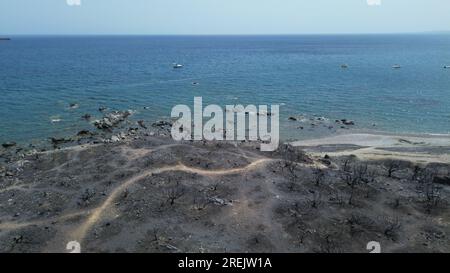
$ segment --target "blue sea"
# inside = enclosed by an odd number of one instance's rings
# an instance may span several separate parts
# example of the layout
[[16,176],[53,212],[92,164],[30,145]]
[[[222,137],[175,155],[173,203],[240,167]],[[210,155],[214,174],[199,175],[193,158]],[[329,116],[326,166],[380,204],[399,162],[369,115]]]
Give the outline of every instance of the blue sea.
[[[133,120],[143,119],[150,122],[169,117],[172,107],[177,104],[193,105],[193,96],[202,96],[204,104],[281,104],[281,137],[299,139],[335,133],[340,130],[333,120],[345,118],[356,122],[353,130],[372,130],[396,133],[450,134],[450,69],[444,69],[444,65],[450,65],[450,34],[404,34],[400,35],[320,35],[298,36],[12,36],[10,41],[0,41],[0,141],[28,142],[55,136],[72,135],[82,129],[93,130],[93,126],[80,117],[88,112],[95,118],[103,116],[98,110],[102,105],[112,110],[134,110]],[[311,125],[316,117],[323,117],[330,123]],[[172,69],[173,62],[184,64],[183,69]],[[304,122],[287,120],[291,116],[305,118]],[[401,65],[402,69],[392,69],[395,64]],[[69,104],[78,104],[78,108],[72,109]],[[341,64],[348,64],[348,69],[341,68]]]

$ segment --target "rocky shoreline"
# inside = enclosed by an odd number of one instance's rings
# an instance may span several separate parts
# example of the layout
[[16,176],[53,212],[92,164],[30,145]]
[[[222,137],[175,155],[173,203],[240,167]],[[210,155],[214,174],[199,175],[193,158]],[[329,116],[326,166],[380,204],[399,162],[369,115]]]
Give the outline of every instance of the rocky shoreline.
[[[75,134],[62,137],[50,137],[45,141],[40,142],[40,144],[20,144],[14,141],[8,141],[1,144],[0,151],[0,163],[6,163],[26,157],[37,153],[54,151],[70,147],[82,145],[94,145],[102,143],[111,143],[130,140],[131,139],[138,139],[143,136],[169,136],[171,123],[167,121],[158,121],[148,126],[142,119],[135,122],[127,120],[134,112],[130,110],[124,111],[113,111],[104,114],[102,118],[91,121],[91,114],[86,114],[81,117],[91,124],[94,129],[82,129]],[[98,110],[103,113],[108,108],[102,107]],[[70,107],[77,107],[77,104],[71,104]]]
[[[82,114],[80,118],[90,125],[80,125],[77,133],[55,136],[50,136],[46,139],[37,139],[37,141],[21,143],[12,139],[5,139],[0,148],[0,157],[6,153],[26,153],[56,149],[69,146],[85,144],[89,143],[94,144],[102,143],[110,141],[114,142],[123,139],[131,134],[135,134],[138,130],[143,131],[147,130],[147,133],[153,133],[166,135],[167,128],[163,128],[171,125],[171,120],[159,120],[153,123],[146,124],[145,120],[134,120],[133,116],[137,110],[121,110],[123,111],[112,110],[104,106],[100,106],[97,111],[103,115],[100,118],[94,119],[95,114],[89,113]],[[339,129],[344,131],[356,128],[356,122],[348,119],[337,119],[334,121],[328,118],[314,115],[299,114],[291,116],[287,119],[292,127],[293,125],[299,133],[303,130],[307,131],[324,130],[330,133],[337,133]],[[77,110],[80,106],[77,102],[68,103],[66,109],[71,110]],[[52,123],[58,123],[62,121],[58,116],[52,116],[50,119]],[[270,116],[270,112],[266,114]],[[377,125],[373,124],[374,128]]]
[[[355,155],[365,160],[371,160],[392,158],[419,163],[450,163],[450,157],[441,151],[450,151],[450,137],[425,135],[391,135],[384,133],[356,133],[348,134],[335,132],[333,136],[324,138],[300,140],[290,140],[293,146],[297,146],[313,155],[321,157],[330,155],[339,156]],[[103,117],[93,120],[91,114],[86,114],[81,117],[91,124],[93,129],[83,129],[74,135],[62,137],[49,137],[46,142],[39,145],[34,144],[22,145],[12,141],[2,143],[0,149],[0,165],[4,165],[40,153],[56,151],[72,147],[113,143],[128,142],[148,137],[170,137],[171,121],[161,120],[147,124],[145,120],[130,121],[129,118],[134,114],[132,110],[106,112],[108,107],[100,107],[98,111],[103,113]],[[335,130],[339,128],[346,130],[357,124],[353,121],[346,119],[337,119],[333,121],[323,117],[313,116],[309,117],[303,114],[289,117],[288,121],[306,124],[310,124],[311,128],[326,127],[330,130]],[[69,108],[77,108],[79,104],[71,103]],[[300,126],[297,128],[302,130],[307,128]],[[402,154],[399,149],[406,150]],[[382,144],[380,139],[385,140]]]

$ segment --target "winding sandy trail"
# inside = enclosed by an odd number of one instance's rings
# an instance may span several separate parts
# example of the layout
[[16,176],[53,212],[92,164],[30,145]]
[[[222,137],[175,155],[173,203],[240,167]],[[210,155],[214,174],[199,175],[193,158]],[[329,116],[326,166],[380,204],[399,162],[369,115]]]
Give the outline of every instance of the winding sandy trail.
[[268,163],[273,161],[273,159],[269,159],[263,158],[264,159],[259,159],[251,163],[244,167],[230,169],[216,170],[207,170],[196,168],[186,166],[180,163],[174,166],[169,166],[152,169],[146,171],[127,180],[118,186],[112,191],[104,202],[98,208],[94,209],[86,221],[72,233],[72,237],[79,242],[83,241],[87,233],[92,227],[96,223],[102,218],[104,213],[119,195],[123,191],[133,184],[149,176],[171,171],[178,171],[197,174],[205,176],[217,176],[234,174],[253,170]]
[[[267,158],[255,153],[250,153],[239,151],[238,155],[247,159],[250,163],[241,167],[211,170],[187,166],[182,163],[166,166],[151,168],[123,181],[109,192],[107,196],[98,207],[88,210],[70,213],[56,217],[40,220],[25,222],[8,222],[0,223],[0,229],[3,231],[19,229],[24,227],[36,225],[46,225],[53,222],[57,222],[69,220],[76,217],[82,216],[81,223],[67,229],[59,230],[58,240],[75,241],[82,243],[93,226],[107,216],[106,212],[110,210],[114,203],[121,193],[134,184],[150,176],[168,172],[181,172],[201,175],[211,177],[237,174],[246,173],[268,165],[270,163],[282,161],[281,159]],[[170,144],[147,148],[140,148],[136,149],[130,148],[123,148],[122,152],[128,160],[133,160],[143,157],[156,151],[162,150],[178,146],[182,146],[182,144]],[[0,191],[21,190],[32,191],[34,188],[22,188],[21,185],[14,185],[10,187],[2,189]],[[311,164],[297,163],[300,165],[309,165]],[[83,148],[79,148],[78,152]]]
[[89,215],[91,212],[91,210],[82,210],[84,211],[79,211],[65,214],[60,216],[49,218],[44,220],[40,220],[24,222],[6,222],[0,223],[0,230],[12,230],[19,229],[25,227],[36,225],[40,226],[41,225],[45,225],[52,222],[56,222],[68,220],[76,217],[81,216]]

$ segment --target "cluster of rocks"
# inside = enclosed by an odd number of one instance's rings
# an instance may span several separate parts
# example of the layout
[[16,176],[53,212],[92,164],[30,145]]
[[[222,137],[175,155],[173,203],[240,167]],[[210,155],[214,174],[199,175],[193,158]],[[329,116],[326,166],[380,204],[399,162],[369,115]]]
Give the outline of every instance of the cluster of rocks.
[[8,162],[4,162],[8,164],[4,164],[0,165],[0,177],[13,178],[18,173],[22,171],[24,166],[28,161],[22,158],[15,158],[15,160],[12,160]]
[[117,134],[113,135],[109,138],[102,141],[105,143],[113,143],[139,139],[140,137],[145,136],[153,136],[157,135],[162,136],[167,136],[170,134],[172,123],[168,121],[158,121],[152,124],[152,129],[148,128],[143,120],[140,120],[136,122],[139,127],[129,127],[127,130],[123,130]]
[[10,148],[16,146],[16,142],[6,142],[2,144],[2,147],[7,148],[5,149]]
[[68,143],[74,141],[70,138],[57,138],[51,137],[50,140],[53,145],[56,146],[66,143]]
[[91,115],[90,114],[86,114],[82,116],[82,119],[89,120],[91,119]]
[[136,123],[138,123],[138,125],[144,129],[147,129],[147,126],[146,126],[144,121],[142,120],[140,120]]
[[162,133],[166,134],[171,132],[172,124],[171,122],[162,120],[157,122],[156,122],[152,124],[152,127],[156,128],[159,132],[164,132]]
[[123,131],[115,135],[111,136],[111,138],[104,141],[106,143],[111,143],[123,141],[130,139],[137,139],[139,138],[138,133],[139,128],[135,128],[131,127],[127,130],[129,131]]
[[0,166],[0,177],[10,177],[14,176],[14,173],[9,170],[3,166]]
[[334,121],[337,123],[341,123],[348,126],[352,126],[355,125],[355,122],[351,120],[343,119],[339,120]]
[[[327,129],[333,129],[334,127],[329,121],[327,118],[323,117],[310,117],[310,118],[303,116],[298,117],[294,116],[290,116],[287,120],[294,121],[298,121],[304,123],[310,123],[311,127],[315,127],[320,124],[325,124],[323,125],[329,128]],[[339,119],[341,120],[335,120],[335,124],[340,124],[342,129],[348,128],[344,126],[354,126],[355,122],[351,120],[343,119]],[[304,129],[304,127],[300,125],[299,129]]]
[[161,121],[156,122],[151,125],[154,127],[163,128],[167,127],[171,127],[172,125],[172,123],[170,122],[161,120]]
[[79,108],[79,104],[75,103],[70,103],[69,106],[70,109],[75,109]]
[[[8,165],[9,163],[24,159],[25,157],[38,154],[38,153],[71,146],[76,145],[126,142],[138,139],[142,137],[153,136],[157,135],[162,136],[169,136],[171,131],[172,123],[168,121],[161,120],[154,123],[150,126],[145,124],[144,120],[137,120],[134,126],[127,127],[119,126],[123,121],[124,123],[133,112],[130,110],[125,111],[114,111],[107,113],[100,119],[90,122],[94,126],[99,130],[93,130],[83,129],[72,135],[50,137],[46,139],[35,143],[31,143],[27,146],[11,141],[0,143],[0,177],[14,177],[16,173],[2,167]],[[88,121],[93,117],[89,114],[84,114],[81,118]],[[101,107],[98,111],[105,111],[107,107]],[[72,108],[76,105],[68,105]]]
[[[137,121],[135,126],[122,129],[116,134],[112,129],[118,125],[131,115],[131,111],[116,111],[106,115],[102,119],[94,121],[93,124],[102,131],[96,133],[86,129],[81,130],[73,136],[59,137],[49,137],[47,142],[43,142],[39,149],[30,143],[30,149],[24,149],[15,142],[7,142],[0,144],[3,149],[0,158],[5,162],[11,161],[14,158],[20,158],[28,154],[40,151],[46,151],[50,149],[58,149],[65,146],[86,144],[107,143],[113,143],[126,141],[140,138],[142,136],[155,136],[153,135],[167,136],[170,134],[172,123],[167,121],[159,121],[152,124],[152,128],[147,127],[143,120]],[[51,146],[47,146],[48,142]]]
[[78,132],[77,135],[77,136],[82,137],[94,135],[88,130],[82,130]]
[[126,111],[114,111],[106,115],[101,119],[100,120],[96,120],[92,123],[99,129],[104,130],[110,130],[122,122],[132,114],[132,111],[128,110]]

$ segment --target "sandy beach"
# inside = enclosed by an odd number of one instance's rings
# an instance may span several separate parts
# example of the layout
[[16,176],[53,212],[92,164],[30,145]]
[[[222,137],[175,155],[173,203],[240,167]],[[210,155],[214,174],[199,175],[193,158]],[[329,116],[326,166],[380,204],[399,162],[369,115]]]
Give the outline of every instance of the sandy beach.
[[434,162],[443,163],[450,163],[450,136],[440,135],[403,135],[381,134],[343,134],[330,137],[299,141],[292,142],[292,145],[299,147],[308,152],[315,155],[322,156],[326,155],[333,156],[337,156],[354,155],[361,159],[370,160],[388,159],[388,158],[408,161],[425,164]]

